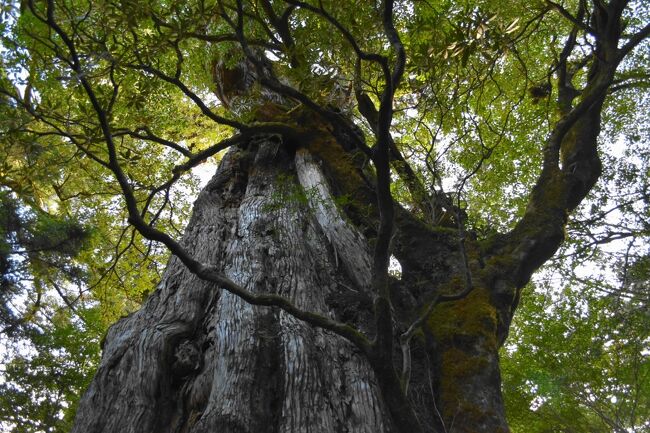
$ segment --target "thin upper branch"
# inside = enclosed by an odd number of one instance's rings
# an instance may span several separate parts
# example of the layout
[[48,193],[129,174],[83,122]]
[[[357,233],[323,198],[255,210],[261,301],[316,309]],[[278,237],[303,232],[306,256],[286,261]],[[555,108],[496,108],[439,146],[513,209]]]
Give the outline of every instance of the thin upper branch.
[[198,95],[189,89],[186,84],[180,80],[178,74],[174,76],[167,75],[161,70],[141,62],[137,64],[130,64],[132,68],[141,70],[150,73],[166,82],[167,82],[175,86],[197,105],[203,114],[215,122],[224,125],[232,127],[236,129],[244,129],[246,125],[237,121],[223,117],[213,112]]
[[[555,9],[564,17],[571,22],[577,27],[581,29],[587,33],[594,36],[597,34],[596,30],[587,24],[583,22],[580,16],[575,17],[567,10],[561,5],[550,0],[546,0],[547,4]],[[582,2],[580,6],[582,8]]]
[[137,139],[149,141],[157,143],[174,150],[189,158],[193,155],[190,150],[170,140],[161,137],[154,134],[148,126],[142,126],[133,130],[115,131],[113,136],[118,136],[124,134]]
[[128,220],[142,236],[150,240],[160,242],[166,246],[189,270],[200,278],[215,283],[224,289],[253,305],[278,307],[289,314],[314,326],[331,331],[345,338],[357,346],[362,352],[368,353],[370,349],[369,341],[362,333],[351,326],[312,312],[301,310],[289,301],[281,296],[273,294],[264,294],[256,295],[237,284],[219,272],[216,268],[202,263],[193,258],[182,245],[165,233],[153,227],[144,220],[138,208],[137,202],[131,186],[119,163],[113,136],[107,114],[101,105],[92,86],[85,76],[81,73],[82,67],[73,41],[57,23],[54,14],[55,6],[53,0],[48,0],[46,24],[63,40],[69,51],[71,61],[69,63],[71,69],[75,72],[97,115],[105,141],[109,157],[108,167],[113,173],[121,189],[127,206]]
[[292,0],[284,0],[289,4],[308,10],[321,16],[333,25],[337,29],[350,45],[359,59],[378,63],[381,67],[385,75],[389,75],[389,68],[388,59],[384,56],[374,53],[369,53],[361,49],[356,39],[346,27],[342,25],[339,21],[326,11],[322,6],[318,8],[302,1]]
[[625,56],[637,46],[644,40],[650,36],[650,23],[649,23],[636,33],[630,37],[628,41],[623,45],[619,51],[619,55],[621,59]]

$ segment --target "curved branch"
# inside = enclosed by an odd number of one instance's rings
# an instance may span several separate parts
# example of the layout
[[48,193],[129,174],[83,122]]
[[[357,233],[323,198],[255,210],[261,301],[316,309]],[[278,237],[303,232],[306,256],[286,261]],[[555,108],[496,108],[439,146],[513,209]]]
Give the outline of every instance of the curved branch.
[[626,55],[642,42],[644,40],[650,36],[650,22],[638,32],[633,35],[628,41],[628,42],[623,45],[619,51],[619,56],[621,60]]
[[97,115],[107,147],[109,158],[108,166],[118,182],[127,205],[128,221],[143,236],[147,239],[164,244],[189,270],[200,278],[217,284],[224,289],[253,305],[278,307],[289,314],[312,325],[335,333],[345,338],[356,346],[364,353],[370,353],[370,343],[366,336],[351,326],[331,319],[319,314],[299,309],[284,297],[273,294],[266,294],[256,295],[237,284],[219,272],[213,267],[202,263],[193,258],[178,242],[165,233],[147,224],[141,215],[131,186],[118,161],[116,149],[108,118],[88,80],[81,73],[81,65],[77,55],[74,43],[57,23],[54,18],[54,0],[48,0],[46,24],[61,37],[68,49],[72,59],[70,66],[77,75]]
[[193,92],[180,80],[178,76],[173,77],[166,74],[162,71],[149,65],[142,63],[137,64],[131,64],[130,67],[147,72],[175,86],[197,105],[203,114],[217,123],[235,128],[236,129],[245,129],[245,124],[220,116],[213,112],[197,94]]
[[580,17],[575,17],[567,10],[561,5],[550,0],[546,0],[546,3],[554,9],[558,11],[562,16],[578,27],[587,33],[596,36],[597,34],[596,30],[581,20]]
[[149,127],[145,125],[146,126],[139,127],[134,130],[129,130],[117,131],[112,134],[116,137],[122,135],[127,135],[133,138],[157,143],[174,150],[189,158],[193,155],[191,151],[175,142],[165,139],[154,134]]
[[318,8],[304,2],[295,0],[285,0],[285,2],[297,7],[299,7],[310,11],[323,17],[335,27],[348,42],[355,52],[358,58],[364,60],[378,63],[381,67],[385,75],[389,75],[388,59],[380,54],[370,53],[366,52],[360,48],[359,44],[349,30],[324,9],[322,6]]
[[[600,176],[602,167],[597,148],[597,140],[601,125],[601,111],[609,89],[614,81],[616,69],[622,59],[618,54],[617,45],[621,33],[610,30],[620,28],[620,10],[617,16],[613,7],[596,22],[598,35],[593,65],[580,101],[558,121],[548,138],[543,157],[542,170],[530,196],[528,206],[524,215],[514,228],[493,251],[488,252],[488,264],[493,277],[510,281],[511,290],[523,287],[534,271],[553,255],[565,238],[564,229],[568,220],[568,214],[575,209],[587,195]],[[490,261],[490,257],[501,259],[508,257],[505,267],[503,260]]]

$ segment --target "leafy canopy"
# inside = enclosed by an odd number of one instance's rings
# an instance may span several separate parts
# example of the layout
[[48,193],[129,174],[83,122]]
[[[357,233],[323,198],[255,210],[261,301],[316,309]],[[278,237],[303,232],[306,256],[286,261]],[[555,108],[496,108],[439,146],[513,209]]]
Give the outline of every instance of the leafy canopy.
[[[246,57],[238,39],[243,33],[251,51],[263,54],[282,84],[297,90],[296,101],[337,107],[372,139],[372,127],[354,95],[363,94],[378,106],[386,86],[379,62],[355,60],[355,52],[377,53],[396,60],[382,29],[381,4],[370,1],[250,1],[242,5],[245,17],[237,34],[237,1],[94,2],[67,1],[0,3],[0,202],[0,270],[1,274],[0,317],[6,347],[0,392],[0,424],[16,431],[66,431],[77,399],[97,361],[101,336],[113,321],[137,308],[159,281],[168,252],[130,228],[121,190],[108,164],[114,157],[130,184],[139,211],[147,223],[178,238],[185,224],[200,182],[191,171],[206,161],[214,162],[229,143],[222,142],[255,119],[254,98],[240,110],[230,110],[215,97],[214,66],[218,61],[233,67]],[[467,214],[467,228],[482,237],[511,228],[524,212],[528,195],[540,171],[543,145],[560,112],[558,105],[558,66],[567,37],[577,31],[577,47],[569,59],[577,89],[585,85],[594,39],[574,24],[584,1],[531,2],[417,0],[397,2],[394,21],[407,54],[404,76],[394,96],[393,138],[425,191],[417,191],[402,172],[394,173],[393,198],[425,219],[424,198],[447,197]],[[640,428],[650,420],[647,404],[648,376],[648,267],[650,126],[647,120],[650,51],[646,40],[620,65],[604,110],[604,129],[601,135],[604,170],[602,179],[570,221],[568,241],[548,272],[542,274],[515,324],[511,343],[503,354],[505,389],[514,430],[543,431],[546,425],[578,426],[585,431],[610,428],[610,417],[622,428]],[[644,1],[630,1],[624,16],[624,35],[635,35],[645,27],[650,8]],[[111,126],[116,155],[105,144],[104,123]],[[578,368],[570,360],[587,353],[589,369]],[[83,82],[92,87],[96,100],[89,98]],[[46,19],[51,10],[60,33]],[[98,105],[106,118],[98,118]]]

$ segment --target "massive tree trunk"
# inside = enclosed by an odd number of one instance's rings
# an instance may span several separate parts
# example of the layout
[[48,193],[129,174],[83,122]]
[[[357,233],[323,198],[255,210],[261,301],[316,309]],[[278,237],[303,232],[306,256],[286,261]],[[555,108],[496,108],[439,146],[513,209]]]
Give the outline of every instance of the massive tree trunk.
[[[353,48],[357,107],[375,136],[374,148],[369,150],[351,122],[327,103],[322,106],[275,76],[265,55],[258,56],[248,39],[250,13],[241,1],[214,9],[233,34],[199,37],[172,18],[169,22],[144,12],[123,28],[132,36],[108,44],[134,51],[113,56],[106,44],[114,35],[98,36],[84,27],[91,11],[75,22],[75,12],[50,1],[43,7],[27,2],[31,12],[48,30],[35,39],[57,58],[53,71],[67,64],[70,74],[61,90],[79,86],[88,97],[107,148],[98,154],[92,125],[32,109],[28,97],[15,99],[36,119],[53,130],[36,133],[61,135],[81,152],[113,173],[125,200],[130,223],[147,239],[163,242],[174,254],[158,288],[139,311],[115,323],[106,336],[103,356],[97,375],[80,403],[73,433],[272,432],[508,432],[500,389],[498,349],[505,339],[521,288],[561,244],[569,213],[582,201],[602,173],[596,142],[601,121],[600,112],[621,60],[650,34],[646,25],[620,46],[624,1],[597,2],[588,22],[581,22],[588,4],[580,2],[579,18],[551,72],[558,75],[558,99],[561,117],[553,127],[543,152],[541,173],[532,191],[526,211],[510,233],[479,243],[464,231],[460,212],[451,217],[452,225],[432,216],[444,206],[454,214],[454,205],[428,206],[429,192],[405,162],[391,136],[395,95],[406,67],[406,53],[393,19],[393,0],[380,1],[383,48],[377,53],[365,52],[346,28],[322,7],[291,1],[280,17],[268,1],[259,29],[280,45],[275,52],[288,54],[292,68],[300,59],[291,31],[309,32],[312,27],[293,29],[291,14],[297,8],[313,13],[333,26]],[[226,140],[206,150],[210,153],[236,142],[199,198],[181,245],[147,223],[115,142],[127,133],[114,125],[125,89],[121,87],[123,67],[160,80],[182,92],[212,121],[240,129],[236,140]],[[222,117],[211,110],[181,79],[195,77],[182,68],[203,62],[185,62],[185,39],[238,41],[247,68],[231,70],[227,61],[213,64],[219,98],[250,125]],[[572,83],[574,54],[585,49],[577,40],[578,30],[588,32],[595,43],[587,74],[577,73],[586,84],[579,92]],[[417,202],[412,213],[391,202],[390,162]],[[136,129],[129,136],[171,146],[189,159],[174,169],[175,177],[205,156]],[[400,260],[403,275],[387,283],[386,267],[389,250]],[[159,35],[142,44],[135,26],[147,17],[142,32],[150,33],[151,18]],[[380,91],[378,108],[364,89],[367,82]],[[328,48],[315,48],[311,54],[325,59]],[[427,97],[425,87],[415,89],[414,100]],[[378,71],[365,76],[365,63],[380,67]],[[162,70],[173,64],[177,67],[173,76]],[[304,71],[324,68],[307,62]],[[212,27],[199,21],[200,33]],[[416,213],[424,214],[428,225],[416,218]],[[256,111],[250,106],[265,98]]]
[[[140,310],[114,324],[106,337],[99,371],[81,402],[73,433],[113,432],[382,432],[405,431],[389,406],[392,397],[382,385],[382,375],[394,367],[374,363],[345,338],[311,326],[278,309],[254,306],[191,273],[177,258],[172,258],[160,285]],[[371,278],[371,249],[377,221],[373,181],[360,154],[352,153],[344,135],[331,133],[312,121],[310,137],[295,143],[276,135],[260,135],[229,151],[216,173],[197,199],[182,243],[199,261],[218,267],[226,276],[254,293],[276,293],[290,299],[297,307],[348,322],[373,338]],[[407,396],[425,431],[484,432],[507,431],[501,398],[497,351],[503,332],[498,304],[479,276],[481,259],[474,245],[468,244],[469,261],[462,260],[456,229],[427,227],[399,208],[393,250],[403,266],[401,279],[392,281],[393,303],[398,330],[404,331],[426,308],[433,295],[462,292],[466,263],[476,271],[473,291],[461,300],[438,304],[409,345],[411,374]],[[396,352],[394,365],[402,366],[401,355]]]

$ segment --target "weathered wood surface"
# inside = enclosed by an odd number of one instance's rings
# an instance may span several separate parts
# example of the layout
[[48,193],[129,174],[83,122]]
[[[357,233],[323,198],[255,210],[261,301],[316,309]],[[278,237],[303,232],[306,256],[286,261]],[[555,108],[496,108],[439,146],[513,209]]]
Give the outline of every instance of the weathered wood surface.
[[[372,371],[355,349],[341,338],[311,327],[277,310],[255,307],[193,276],[173,257],[159,287],[140,310],[115,324],[107,335],[99,372],[81,401],[73,433],[125,432],[143,433],[186,432],[385,432],[390,431]],[[286,296],[302,308],[333,315],[331,300],[340,290],[363,291],[370,277],[368,247],[362,235],[339,215],[318,165],[304,150],[295,159],[274,140],[259,139],[245,150],[235,149],[224,158],[218,171],[199,197],[182,243],[201,261],[218,266],[230,278],[253,292],[274,292]],[[309,202],[275,203],[281,195],[278,179],[292,173],[308,193]]]
[[[81,401],[73,433],[201,433],[394,432],[395,426],[378,385],[379,370],[343,338],[312,327],[279,310],[253,306],[190,273],[178,260],[172,257],[159,287],[138,311],[114,324],[106,337],[103,356],[97,375]],[[277,293],[291,300],[297,307],[349,322],[372,338],[374,327],[370,253],[376,226],[372,180],[331,135],[321,130],[310,143],[285,143],[277,136],[258,136],[226,154],[217,172],[199,196],[182,242],[191,254],[254,293]],[[498,367],[499,328],[510,310],[506,304],[498,309],[476,245],[469,243],[469,263],[476,288],[467,298],[437,306],[423,325],[421,333],[410,342],[411,374],[408,396],[424,432],[507,432]],[[394,253],[403,265],[402,279],[391,281],[396,336],[405,331],[436,291],[451,294],[463,291],[463,263],[459,253],[457,232],[449,228],[431,229],[397,206]],[[344,209],[333,196],[350,195],[355,202]],[[395,365],[401,368],[400,354],[395,353]]]

